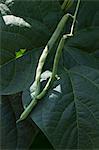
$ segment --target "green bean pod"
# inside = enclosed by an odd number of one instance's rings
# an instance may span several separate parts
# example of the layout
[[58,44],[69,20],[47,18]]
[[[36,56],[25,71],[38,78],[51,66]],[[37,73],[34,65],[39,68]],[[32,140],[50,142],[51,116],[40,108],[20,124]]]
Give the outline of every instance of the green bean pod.
[[28,116],[31,112],[33,108],[33,106],[34,108],[37,103],[37,99],[35,97],[35,100],[34,98],[26,108],[23,113],[22,113],[20,117],[16,122],[17,123],[27,118]]
[[57,27],[52,36],[48,42],[49,51],[51,49],[57,40],[63,29],[64,28],[69,17],[70,16],[71,18],[72,15],[68,13],[64,15],[60,21]]
[[58,65],[59,61],[62,51],[63,47],[64,47],[64,43],[66,39],[67,38],[62,37],[58,46],[55,57],[52,71],[52,74],[48,81],[43,90],[37,97],[37,99],[41,99],[47,92],[50,87],[55,79],[57,72]]
[[42,71],[42,69],[46,60],[48,54],[50,50],[53,46],[57,40],[65,25],[67,20],[68,20],[68,17],[72,15],[69,14],[65,14],[60,21],[57,27],[52,36],[45,47],[42,53],[38,63],[38,68],[37,66],[35,81],[37,81],[37,83],[40,82],[40,78]]
[[36,95],[37,96],[39,94],[40,90],[40,86],[38,83],[38,87],[36,82],[35,82],[31,85],[30,90],[31,99],[32,99],[30,103],[25,109],[18,120],[17,119],[17,123],[27,118],[28,116],[31,112],[33,108],[33,106],[34,108],[37,103]]

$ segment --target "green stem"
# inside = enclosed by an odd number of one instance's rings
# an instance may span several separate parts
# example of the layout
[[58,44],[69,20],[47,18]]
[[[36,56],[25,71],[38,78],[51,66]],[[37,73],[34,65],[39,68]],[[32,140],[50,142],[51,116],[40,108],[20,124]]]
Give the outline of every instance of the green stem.
[[76,8],[74,15],[73,23],[72,24],[70,34],[73,35],[74,26],[75,24],[78,11],[80,3],[80,0],[78,0]]

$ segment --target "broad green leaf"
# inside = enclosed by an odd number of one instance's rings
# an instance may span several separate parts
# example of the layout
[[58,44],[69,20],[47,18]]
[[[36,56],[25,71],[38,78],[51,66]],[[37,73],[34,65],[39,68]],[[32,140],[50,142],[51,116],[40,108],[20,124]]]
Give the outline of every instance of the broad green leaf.
[[32,19],[40,22],[47,26],[51,32],[53,32],[57,24],[61,18],[63,14],[63,11],[62,13],[60,5],[58,1],[54,1],[50,0],[51,1],[37,0],[39,1],[29,0],[25,1],[25,0],[20,1],[18,0],[13,0],[13,3],[11,7],[10,8],[10,9],[12,13],[13,14],[17,16],[19,16],[23,18],[30,18]]
[[9,51],[7,50],[0,49],[0,66],[6,63],[7,62],[8,62],[15,57],[15,55]]
[[7,97],[2,96],[1,98],[0,96],[0,129],[1,133],[0,134],[1,134],[0,139],[1,137],[0,141],[0,145],[1,149],[6,149],[10,148],[11,149],[15,149],[15,148],[17,144],[17,131],[15,123],[15,119],[13,110],[9,101],[7,98]]
[[[53,86],[52,87],[44,98],[38,104],[31,114],[31,117],[33,120],[37,125],[44,133],[47,137],[55,149],[98,149],[99,147],[99,93],[99,70],[94,69],[91,67],[80,65],[68,70],[64,67],[60,69],[59,68],[59,73],[60,79],[54,82]],[[24,103],[24,98],[23,100],[23,105]]]
[[60,11],[60,6],[58,2],[59,1],[51,1],[53,0],[49,1],[39,0],[38,1],[30,0],[24,1],[26,0],[19,1],[21,0],[13,0],[13,4],[11,8],[11,11],[14,15],[24,17],[29,17],[33,19],[40,20],[38,21],[43,21],[43,18],[47,15],[48,15],[49,12],[54,11]]
[[[54,2],[44,3],[47,5],[43,5],[44,2],[41,2],[40,5],[40,10],[46,18],[44,22],[46,23],[44,23],[40,20],[34,17],[30,18],[32,16],[24,16],[23,20],[19,15],[18,17],[17,12],[15,15],[17,16],[11,15],[9,15],[3,16],[4,22],[1,17],[1,52],[3,57],[1,61],[1,65],[2,65],[0,70],[1,72],[1,77],[0,94],[9,94],[18,92],[24,90],[24,88],[27,88],[31,83],[34,77],[35,69],[35,67],[37,63],[39,55],[38,53],[36,59],[34,53],[32,56],[34,55],[33,59],[35,58],[35,61],[33,64],[30,62],[31,58],[31,52],[29,51],[28,54],[28,56],[30,57],[26,58],[26,55],[23,57],[17,60],[14,58],[16,57],[15,53],[21,49],[26,49],[27,51],[35,47],[39,47],[46,44],[47,43],[49,38],[50,38],[50,34],[52,31],[52,27],[51,29],[48,30],[46,26],[48,26],[49,23],[47,23],[51,17],[51,15],[49,19],[47,19],[47,15],[49,18],[48,12],[52,12],[56,12],[56,15],[60,7],[61,6],[57,7],[54,6],[58,5],[58,2]],[[60,13],[57,18],[56,16],[56,23],[54,18],[54,22],[55,24],[53,28],[55,28],[56,24],[57,24],[60,17]],[[8,51],[12,53],[11,55],[13,54],[13,57],[9,54],[9,57],[6,57],[8,52]],[[11,3],[11,7],[9,4],[9,8],[13,8],[12,7],[16,5],[16,2],[15,5]],[[22,6],[23,4],[25,8],[26,6],[25,10],[27,9],[27,5],[24,5],[22,1]],[[34,2],[34,0],[33,3],[32,5],[35,11]],[[37,5],[38,2],[35,2],[35,6],[39,7]],[[26,80],[26,77],[27,75],[29,80]],[[28,3],[29,8],[30,7],[30,3]],[[7,53],[5,54],[4,55],[4,50]],[[29,61],[28,65],[26,65],[27,63],[27,61]],[[7,6],[8,6],[7,0],[6,2]],[[13,85],[15,85],[15,88],[13,88]],[[30,26],[28,27],[27,25],[29,24]],[[20,3],[17,0],[18,4]],[[49,10],[46,9],[50,8],[49,9]],[[25,13],[25,11],[22,12]],[[53,15],[53,13],[52,13],[52,17]],[[21,7],[21,2],[20,5]],[[51,7],[48,6],[50,5]],[[45,13],[44,11],[45,9]],[[30,27],[31,25],[31,29]]]
[[[96,122],[94,123],[97,124],[93,126],[93,122],[95,121],[90,111],[86,110],[86,109],[82,111],[82,104],[79,104],[80,98],[80,96],[82,96],[81,98],[83,102],[87,105],[88,109],[92,108],[91,112],[96,111],[99,115],[99,106],[98,102],[99,96],[99,63],[95,58],[94,56],[89,56],[91,55],[86,52],[81,51],[77,47],[77,42],[74,46],[74,47],[70,45],[72,42],[70,44],[66,44],[64,48],[63,55],[64,56],[63,63],[61,67],[63,69],[58,68],[58,70],[59,74],[57,75],[61,78],[59,80],[55,81],[53,86],[49,91],[47,95],[43,98],[32,112],[31,117],[48,138],[51,143],[55,149],[75,149],[88,148],[92,149],[94,146],[94,148],[98,148],[99,133],[97,133],[98,128],[99,124]],[[27,90],[23,92],[23,103],[24,107],[25,107],[30,103],[31,99],[29,92],[29,90]],[[79,116],[79,120],[77,120],[77,116],[76,112],[78,111],[80,114],[80,109],[84,114],[85,116]],[[85,130],[87,127],[90,133],[90,131],[94,132],[94,136],[87,133],[82,134]],[[90,97],[90,91],[93,91],[93,95],[96,96],[95,99]],[[89,125],[86,120],[88,118],[86,117],[87,113],[88,113],[89,117],[90,115],[92,120],[88,119],[89,123]],[[85,122],[83,122],[84,126],[80,127],[80,124],[82,124],[81,119],[85,120]],[[79,121],[79,129],[76,123],[76,122]],[[75,108],[75,105],[81,105],[77,108]],[[75,95],[78,99],[76,102],[75,99]],[[73,77],[75,82],[71,81]],[[82,147],[86,144],[84,143],[87,143],[86,147]],[[88,134],[85,139],[85,134]],[[80,130],[80,134],[78,135],[79,130]],[[90,139],[90,135],[91,137],[93,139]],[[98,90],[95,88],[98,87]],[[89,105],[90,100],[91,104]],[[81,91],[81,95],[79,94]],[[73,41],[71,38],[70,40]],[[97,97],[96,95],[97,92]],[[94,130],[95,127],[95,132]],[[93,141],[93,146],[92,144]],[[97,147],[96,146],[97,143]]]
[[99,26],[99,11],[97,11],[93,19],[92,26]]
[[15,58],[14,57],[11,61],[7,62],[0,67],[1,78],[0,85],[0,94],[7,95],[15,93],[22,91],[28,87],[30,85],[34,78],[35,72],[35,71],[37,64],[40,53],[41,47],[40,49],[36,49],[28,52],[21,57],[17,59]]
[[80,31],[76,32],[74,36],[69,40],[68,39],[67,45],[69,45],[72,49],[72,47],[77,48],[83,51],[90,52],[96,51],[99,47],[99,41],[98,43],[99,39],[99,27],[88,27],[90,28],[83,29]]
[[[98,35],[99,31],[99,28],[93,27],[94,28],[90,28],[84,29],[75,33],[73,37],[69,39],[68,40],[64,47],[63,54],[62,53],[63,60],[63,64],[68,68],[70,68],[76,65],[84,65],[91,66],[91,67],[99,69],[99,60],[97,59],[98,55],[97,51],[95,55],[95,50],[96,52],[98,48],[99,50],[99,33]],[[91,55],[91,51],[93,53],[94,51],[94,55]],[[93,56],[97,56],[95,57]]]
[[90,55],[90,54],[84,51],[82,51],[74,47],[69,47],[66,45],[65,44],[64,50],[62,55],[63,57],[63,63],[65,67],[70,68],[71,68],[78,65],[79,66],[80,65],[84,65],[89,66],[94,68],[99,69],[99,61],[93,56],[95,55]]
[[2,97],[0,101],[0,109],[1,113],[0,122],[0,128],[1,134],[0,145],[1,149],[15,149],[13,150],[20,149],[24,149],[24,148],[28,149],[30,146],[33,140],[33,139],[37,133],[36,130],[38,131],[36,127],[32,122],[32,125],[30,120],[26,120],[26,121],[19,124],[16,124],[16,121],[20,114],[23,110],[23,109],[21,101],[21,95],[19,94],[15,95],[9,96],[2,96]]
[[63,14],[61,11],[51,11],[53,12],[49,12],[43,19],[44,24],[46,24],[50,31],[52,33],[55,29],[57,25],[61,18],[62,18]]
[[99,61],[99,50],[97,50],[93,53],[90,54],[94,56],[95,56],[98,61]]
[[2,16],[0,13],[0,31],[1,29],[5,24]]
[[0,43],[1,41],[0,49],[4,49],[4,50],[9,52],[10,53],[14,54],[15,56],[15,52],[21,49],[25,49],[30,50],[32,47],[32,45],[30,41],[25,38],[21,35],[20,35],[17,33],[8,32],[4,31],[0,31],[1,39]]
[[[21,35],[17,32],[18,33],[11,32],[9,28],[11,27],[7,27],[6,24],[7,22],[8,26],[11,25],[13,29],[13,27],[14,23],[11,24],[12,20],[11,22],[11,19],[9,23],[9,19],[6,18],[4,21],[3,17],[0,17],[0,30],[1,28],[0,33],[0,51],[3,49],[4,50],[8,52],[8,51],[15,55],[15,51],[17,51],[22,48],[31,49],[32,47],[32,45],[30,41],[21,34]],[[21,20],[21,21],[21,23],[19,23],[25,27],[23,28],[26,28],[26,24],[22,23],[25,21],[22,20],[20,19],[22,18],[17,18],[17,20]],[[16,21],[15,21],[16,25],[15,23],[16,26],[18,22]],[[6,17],[5,15],[4,17]]]
[[78,19],[77,28],[78,30],[89,27],[94,26],[99,26],[99,22],[97,17],[99,16],[98,13],[99,15],[99,1],[97,0],[89,0],[85,1],[81,0],[82,4],[81,6],[82,6],[79,10],[78,16],[77,21]]
[[[7,16],[3,16],[3,20],[4,18],[5,25],[2,26],[4,27],[1,27],[2,32],[6,32],[7,36],[6,34],[6,40],[7,42],[7,39],[13,40],[15,40],[15,42],[19,43],[17,40],[17,37],[20,36],[21,36],[21,37],[20,43],[22,43],[20,46],[23,44],[25,45],[23,46],[28,45],[28,49],[34,48],[35,47],[39,47],[45,44],[49,38],[50,33],[47,27],[42,23],[36,20],[35,20],[28,18],[22,19],[22,18],[11,15],[5,15]],[[9,33],[14,35],[15,37],[16,35],[16,40],[10,37],[9,39],[8,35],[9,35]],[[25,39],[25,42],[22,42],[21,40],[22,40]],[[4,33],[1,33],[3,34],[1,35],[5,37]],[[11,45],[12,47],[12,43],[8,43]],[[19,48],[24,48],[22,47],[21,47]],[[2,43],[4,42],[3,40]],[[30,45],[29,43],[30,41]]]
[[[7,15],[3,17],[3,18],[5,22],[4,23],[1,17],[1,31],[1,38],[2,36],[1,43],[1,52],[3,57],[1,61],[2,66],[1,69],[1,78],[2,78],[0,87],[1,91],[0,90],[1,94],[10,94],[14,92],[14,93],[22,90],[28,86],[29,86],[33,79],[35,71],[34,70],[38,60],[37,60],[39,56],[39,54],[37,54],[38,56],[35,58],[35,54],[32,55],[33,56],[34,55],[34,57],[36,61],[30,64],[29,65],[31,59],[31,52],[28,53],[28,58],[26,58],[26,55],[23,57],[17,60],[15,58],[15,52],[20,50],[21,49],[26,49],[27,51],[35,47],[41,46],[46,44],[49,38],[49,32],[47,28],[43,23],[44,22],[40,20],[43,20],[44,16],[46,17],[45,22],[48,26],[46,19],[47,19],[46,14],[49,18],[48,12],[55,12],[59,10],[60,8],[60,4],[59,7],[55,7],[56,5],[58,6],[58,2],[51,2],[45,3],[42,1],[38,7],[38,2],[34,1],[27,3],[22,2],[24,1],[13,1],[16,2],[10,5],[10,2],[6,1],[6,5],[10,7],[12,12],[15,11],[16,16],[12,15]],[[33,16],[31,20],[30,9],[34,9],[34,11],[38,12],[37,7],[43,14],[42,19],[37,18],[41,18],[40,13],[38,13],[38,17]],[[13,60],[9,53],[9,59],[5,53],[4,55],[4,50],[6,53],[10,50],[12,54],[13,52]],[[18,14],[22,11],[23,14],[26,12],[27,15],[20,15],[17,14],[17,9],[14,8],[18,8]],[[58,22],[59,16],[58,19],[56,17],[56,22],[54,28]],[[29,24],[33,27],[27,27],[27,24]],[[30,81],[26,80],[26,76],[27,76]],[[27,8],[30,7],[32,8],[28,9],[28,14],[27,12]],[[24,16],[24,20],[20,17]],[[21,9],[23,5],[24,9]],[[15,88],[13,88],[13,85],[15,85]],[[33,11],[31,14],[34,15]],[[51,31],[52,33],[52,28]],[[31,78],[30,76],[31,73]],[[27,82],[26,84],[24,83]],[[18,3],[18,7],[17,6]]]
[[[39,130],[36,125],[32,122],[31,123],[31,119],[29,117],[26,121],[25,119],[25,122],[22,122],[18,124],[16,124],[17,130],[17,135],[18,133],[17,140],[17,145],[16,149],[29,149],[29,148],[35,137],[39,131]],[[22,94],[20,93],[17,94],[8,96],[9,99],[12,107],[14,111],[16,121],[18,119],[23,110],[22,101]],[[23,137],[25,138],[22,138]]]

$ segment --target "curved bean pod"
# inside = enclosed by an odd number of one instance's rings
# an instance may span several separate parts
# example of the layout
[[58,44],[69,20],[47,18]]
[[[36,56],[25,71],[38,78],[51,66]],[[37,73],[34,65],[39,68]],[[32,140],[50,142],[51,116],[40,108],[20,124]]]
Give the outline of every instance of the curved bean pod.
[[55,57],[53,67],[52,74],[47,83],[43,90],[37,97],[37,99],[41,99],[47,92],[51,85],[55,79],[56,74],[57,74],[58,63],[61,55],[62,50],[64,46],[65,38],[63,38],[65,37],[61,38],[60,43],[59,43]]
[[46,60],[48,54],[50,50],[53,46],[57,40],[65,25],[67,20],[68,20],[68,17],[72,15],[68,14],[65,14],[60,21],[55,31],[50,39],[44,49],[39,60],[38,65],[36,72],[36,75],[35,80],[37,83],[37,85],[39,81],[40,83],[40,78],[42,70],[43,67]]

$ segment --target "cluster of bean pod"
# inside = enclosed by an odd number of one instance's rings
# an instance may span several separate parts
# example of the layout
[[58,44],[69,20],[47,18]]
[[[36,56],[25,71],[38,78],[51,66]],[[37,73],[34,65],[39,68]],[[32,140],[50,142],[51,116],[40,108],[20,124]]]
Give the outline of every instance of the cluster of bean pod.
[[[40,57],[37,68],[36,73],[35,80],[33,84],[30,89],[30,92],[32,100],[31,100],[30,104],[29,104],[21,115],[19,119],[16,121],[19,122],[27,118],[30,113],[35,105],[37,104],[38,100],[42,99],[45,95],[55,79],[55,77],[57,73],[58,64],[62,51],[62,50],[64,46],[64,44],[66,40],[69,37],[73,36],[73,32],[74,26],[76,19],[78,8],[79,8],[80,0],[78,0],[78,1],[74,15],[73,17],[70,13],[69,15],[69,13],[64,15],[60,21],[57,27],[52,36],[45,47]],[[59,43],[55,56],[53,66],[52,73],[49,78],[49,79],[44,88],[40,93],[40,82],[42,70],[48,54],[52,48],[59,37],[61,33],[64,28],[69,17],[72,17],[73,18],[73,22],[71,28],[71,30],[70,34],[63,35]]]

